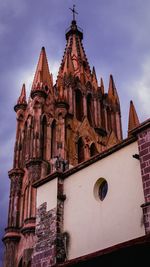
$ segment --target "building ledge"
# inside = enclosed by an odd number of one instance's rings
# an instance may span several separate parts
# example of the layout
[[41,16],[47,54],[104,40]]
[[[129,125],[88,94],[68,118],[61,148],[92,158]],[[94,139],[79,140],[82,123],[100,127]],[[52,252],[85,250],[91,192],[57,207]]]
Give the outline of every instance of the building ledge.
[[74,167],[73,167],[66,171],[65,172],[57,171],[37,181],[33,184],[33,187],[37,188],[42,185],[49,181],[50,181],[58,177],[64,179],[69,176],[86,167],[108,156],[126,146],[136,141],[138,139],[134,136],[132,136],[132,137],[124,139],[124,140],[110,148],[90,158],[90,159],[83,162]]
[[130,131],[129,130],[129,134],[135,136],[142,131],[143,131],[148,128],[150,128],[150,119],[147,119],[147,120],[141,123],[141,124]]
[[[119,263],[117,261],[120,257],[120,259],[128,261],[128,258],[124,258],[127,256],[131,257],[130,259],[135,257],[137,251],[141,251],[141,255],[137,255],[138,258],[138,256],[140,257],[144,252],[148,258],[149,257],[150,241],[150,234],[146,235],[121,243],[118,244],[102,250],[73,259],[57,265],[58,266],[62,267],[73,266],[101,266],[99,265],[91,265],[93,264],[97,264],[101,263],[102,258],[106,264],[108,260],[113,260],[117,262],[115,263]],[[122,267],[122,264],[118,265]],[[145,260],[143,259],[141,258],[141,260]],[[131,264],[127,265],[130,266],[130,265]],[[106,259],[107,256],[107,260]]]

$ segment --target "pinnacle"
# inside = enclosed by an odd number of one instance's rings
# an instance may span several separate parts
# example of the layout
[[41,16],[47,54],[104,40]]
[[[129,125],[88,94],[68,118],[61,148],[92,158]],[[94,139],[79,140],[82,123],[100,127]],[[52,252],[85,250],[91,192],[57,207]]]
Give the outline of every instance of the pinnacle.
[[108,96],[110,100],[114,103],[118,103],[119,105],[119,99],[116,88],[114,81],[113,76],[114,75],[110,74],[109,87],[108,92]]
[[96,74],[95,68],[93,65],[92,74],[92,81],[95,88],[95,90],[98,86]]
[[132,100],[130,102],[129,116],[128,125],[128,137],[129,135],[129,131],[130,131],[134,128],[138,126],[140,124],[136,110]]
[[18,99],[17,104],[27,104],[26,99],[26,91],[25,84],[23,84],[21,91],[20,97]]
[[104,94],[104,83],[102,78],[100,78],[100,86],[102,94]]
[[115,85],[114,80],[112,74],[110,74],[109,87],[109,88],[108,92],[109,96],[115,96]]
[[38,63],[35,74],[32,87],[32,90],[36,90],[38,88],[42,88],[44,86],[48,86],[46,87],[51,88],[52,86],[52,82],[51,75],[50,75],[48,63],[45,49],[46,48],[42,47],[41,52],[40,54]]

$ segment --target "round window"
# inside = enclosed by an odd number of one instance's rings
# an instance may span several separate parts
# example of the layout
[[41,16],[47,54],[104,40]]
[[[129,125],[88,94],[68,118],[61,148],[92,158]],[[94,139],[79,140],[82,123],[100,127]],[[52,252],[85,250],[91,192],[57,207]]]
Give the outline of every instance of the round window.
[[99,200],[103,201],[107,194],[108,190],[108,185],[107,181],[103,178],[99,178],[96,182],[94,186],[94,195],[96,199],[96,200],[100,201]]

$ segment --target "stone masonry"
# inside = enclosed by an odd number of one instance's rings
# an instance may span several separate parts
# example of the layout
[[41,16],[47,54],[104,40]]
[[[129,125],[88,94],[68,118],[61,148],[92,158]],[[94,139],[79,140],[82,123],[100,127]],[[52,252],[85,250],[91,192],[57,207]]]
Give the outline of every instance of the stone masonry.
[[37,241],[34,250],[32,260],[32,267],[37,267],[37,266],[41,267],[45,266],[46,267],[53,266],[56,262],[56,219],[57,213],[55,208],[49,211],[46,211],[47,205],[48,204],[44,203],[38,208],[37,212],[36,223],[36,231]]
[[142,131],[138,134],[138,138],[139,154],[140,161],[141,167],[141,172],[143,184],[144,195],[145,199],[145,203],[143,204],[142,205],[144,220],[144,222],[146,234],[150,233],[150,127]]

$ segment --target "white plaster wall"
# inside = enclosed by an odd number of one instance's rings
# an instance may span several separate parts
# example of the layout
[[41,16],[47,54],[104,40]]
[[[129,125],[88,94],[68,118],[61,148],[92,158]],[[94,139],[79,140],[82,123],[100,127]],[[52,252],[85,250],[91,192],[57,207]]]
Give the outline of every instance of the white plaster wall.
[[[135,142],[118,151],[78,172],[65,179],[64,186],[64,193],[66,194],[67,198],[64,203],[64,231],[69,232],[70,236],[69,255],[69,259],[75,258],[128,240],[141,236],[145,234],[144,227],[142,220],[142,210],[140,206],[144,201],[142,182],[140,171],[140,164],[138,160],[133,158],[132,155],[139,152],[138,151],[137,143]],[[97,201],[94,196],[93,191],[94,186],[98,178],[103,177],[108,181],[108,192],[106,198],[102,201]]]
[[42,204],[45,202],[47,203],[47,210],[50,210],[56,207],[57,205],[57,178],[54,179],[44,184],[37,188],[37,208]]

